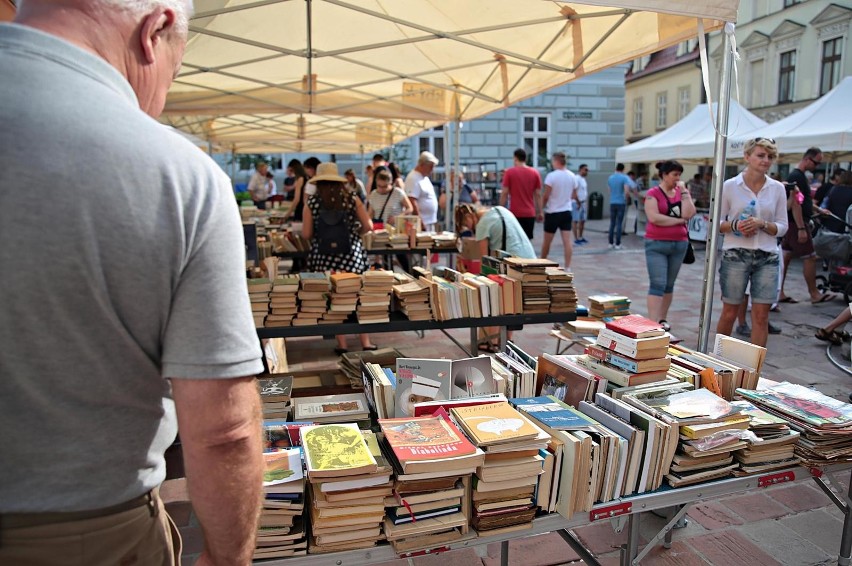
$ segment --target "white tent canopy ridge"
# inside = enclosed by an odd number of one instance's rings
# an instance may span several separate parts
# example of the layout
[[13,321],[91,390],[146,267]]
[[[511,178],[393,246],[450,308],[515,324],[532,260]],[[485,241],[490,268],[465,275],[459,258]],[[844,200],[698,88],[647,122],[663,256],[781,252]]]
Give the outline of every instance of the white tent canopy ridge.
[[[682,119],[665,130],[640,141],[616,149],[616,161],[627,163],[641,163],[672,159],[685,163],[698,163],[705,164],[714,158],[714,146],[716,133],[714,123],[717,112],[717,103],[713,103],[711,109],[713,120],[708,110],[707,103],[697,106]],[[768,124],[732,100],[730,106],[727,147],[727,160],[742,159],[744,140],[749,139],[750,133]]]
[[295,1],[197,0],[183,65],[167,99],[166,115],[222,116],[232,114],[309,114],[416,120],[433,123],[474,119],[579,77],[695,37],[701,17],[708,32],[736,19],[737,0],[711,0],[701,3],[655,0],[577,3],[549,1],[488,0],[317,0]]

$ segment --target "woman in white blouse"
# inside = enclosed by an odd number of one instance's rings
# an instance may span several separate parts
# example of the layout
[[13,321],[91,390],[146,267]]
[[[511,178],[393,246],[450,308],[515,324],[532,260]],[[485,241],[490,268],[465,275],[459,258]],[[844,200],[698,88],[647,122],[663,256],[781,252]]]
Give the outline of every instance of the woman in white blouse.
[[772,303],[777,300],[780,260],[776,238],[783,236],[787,232],[786,196],[784,185],[768,177],[768,171],[777,156],[777,149],[774,140],[758,137],[746,143],[744,149],[746,167],[740,174],[724,183],[722,194],[720,232],[725,235],[720,273],[723,307],[717,327],[717,333],[730,335],[747,287],[751,283],[752,325],[751,342],[764,347],[767,341],[769,311]]

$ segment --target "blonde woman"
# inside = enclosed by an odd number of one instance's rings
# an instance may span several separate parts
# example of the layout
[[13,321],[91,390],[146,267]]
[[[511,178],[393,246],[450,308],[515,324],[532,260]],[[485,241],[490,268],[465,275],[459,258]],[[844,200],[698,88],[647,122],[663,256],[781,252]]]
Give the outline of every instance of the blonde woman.
[[750,283],[752,307],[752,325],[751,342],[764,347],[767,341],[769,312],[771,305],[778,299],[778,281],[780,262],[777,238],[784,236],[788,228],[785,187],[769,176],[768,171],[778,154],[774,140],[759,137],[746,142],[744,149],[746,167],[740,174],[724,183],[722,194],[720,232],[725,235],[720,273],[723,307],[717,327],[717,333],[730,335],[741,303],[745,300],[746,289]]

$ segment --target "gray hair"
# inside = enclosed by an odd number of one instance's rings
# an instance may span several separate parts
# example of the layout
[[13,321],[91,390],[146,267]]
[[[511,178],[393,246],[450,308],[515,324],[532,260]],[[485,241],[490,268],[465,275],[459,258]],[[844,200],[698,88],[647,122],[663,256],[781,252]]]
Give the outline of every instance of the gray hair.
[[[94,0],[86,3],[95,8],[123,12],[129,15],[138,16],[144,15],[149,13],[158,6],[173,10],[176,16],[175,28],[179,33],[186,35],[188,28],[188,22],[193,13],[193,0]],[[26,0],[18,0],[17,4],[19,11]]]

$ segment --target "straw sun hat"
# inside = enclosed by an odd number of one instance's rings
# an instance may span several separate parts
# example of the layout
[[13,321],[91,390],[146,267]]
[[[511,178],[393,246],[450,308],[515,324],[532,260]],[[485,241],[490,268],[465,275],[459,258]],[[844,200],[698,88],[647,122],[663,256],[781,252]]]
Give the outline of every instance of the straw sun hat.
[[320,181],[331,181],[345,183],[349,181],[340,175],[338,169],[337,164],[332,162],[326,162],[318,165],[316,171],[316,175],[310,179],[310,183],[316,183]]

